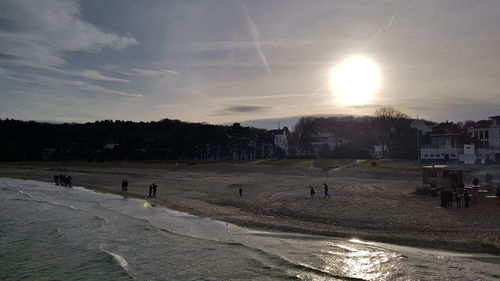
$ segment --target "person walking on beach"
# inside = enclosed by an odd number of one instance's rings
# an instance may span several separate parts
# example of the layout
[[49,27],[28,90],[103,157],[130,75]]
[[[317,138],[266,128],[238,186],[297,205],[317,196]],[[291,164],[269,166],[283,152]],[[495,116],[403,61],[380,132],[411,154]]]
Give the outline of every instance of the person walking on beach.
[[153,186],[151,183],[149,186],[149,196],[151,199],[153,191]]
[[315,193],[314,188],[310,185],[309,184],[310,190],[310,198],[313,199],[314,199]]
[[239,190],[239,196],[242,196],[243,189],[240,187]]
[[331,199],[331,196],[329,194],[329,188],[327,184],[325,182],[324,185],[324,194],[325,200],[328,196],[328,199]]
[[152,196],[155,197],[156,197],[157,190],[158,186],[157,187],[156,183],[153,183],[152,188],[153,188],[153,192]]
[[465,208],[469,208],[470,197],[468,192],[466,191],[465,190],[464,197],[464,206]]

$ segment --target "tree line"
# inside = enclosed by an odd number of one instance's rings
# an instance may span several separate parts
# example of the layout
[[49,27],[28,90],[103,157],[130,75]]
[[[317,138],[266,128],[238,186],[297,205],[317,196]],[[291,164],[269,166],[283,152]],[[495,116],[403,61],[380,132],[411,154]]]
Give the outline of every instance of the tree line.
[[[228,126],[185,122],[167,119],[150,122],[139,122],[106,120],[81,124],[77,123],[56,124],[6,119],[0,121],[0,131],[3,136],[0,140],[0,161],[37,160],[88,160],[92,161],[161,159],[180,160],[219,160],[223,159],[246,160],[289,157],[352,158],[369,158],[374,145],[385,145],[389,148],[386,157],[411,159],[416,157],[416,131],[409,126],[412,121],[407,115],[392,107],[385,107],[376,111],[374,116],[356,117],[351,116],[339,117],[302,117],[294,127],[289,138],[289,149],[286,153],[274,145],[274,136],[270,130],[242,126],[238,123]],[[319,151],[312,146],[315,136],[319,133],[333,133],[335,140],[335,147],[325,147]]]

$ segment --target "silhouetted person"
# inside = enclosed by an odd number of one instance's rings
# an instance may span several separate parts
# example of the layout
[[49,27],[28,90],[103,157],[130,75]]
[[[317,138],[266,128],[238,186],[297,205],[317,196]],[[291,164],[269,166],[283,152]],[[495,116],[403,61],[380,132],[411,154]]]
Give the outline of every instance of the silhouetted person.
[[442,189],[440,195],[441,203],[441,207],[447,208],[448,207],[447,198],[446,192]]
[[492,180],[493,180],[493,176],[487,172],[485,175],[485,181],[487,184],[491,184]]
[[461,200],[460,191],[455,191],[455,195],[454,193],[457,208],[461,208]]
[[326,200],[327,196],[330,200],[331,198],[329,194],[329,188],[327,184],[325,182],[324,185],[324,196]]
[[310,186],[310,195],[311,199],[314,199],[315,193],[314,189],[310,184],[309,188]]
[[449,207],[452,207],[453,199],[453,194],[451,190],[446,192],[447,198],[447,202]]
[[59,185],[59,176],[57,175],[55,175],[54,178],[55,185]]
[[157,190],[158,186],[157,187],[156,183],[153,183],[152,188],[153,188],[153,192],[152,196],[155,197],[156,197]]
[[468,192],[466,191],[465,190],[464,197],[464,206],[465,208],[469,208],[470,196]]
[[69,187],[73,186],[72,185],[72,177],[70,176],[69,175],[66,179],[66,185]]
[[476,178],[474,178],[473,181],[473,185],[475,186],[479,185],[479,180]]
[[154,185],[150,184],[149,189],[149,197],[152,197],[153,190],[153,186]]
[[126,180],[122,180],[122,185],[121,183],[122,191],[123,192],[127,192],[128,182]]
[[239,196],[242,196],[243,189],[240,187],[239,190]]

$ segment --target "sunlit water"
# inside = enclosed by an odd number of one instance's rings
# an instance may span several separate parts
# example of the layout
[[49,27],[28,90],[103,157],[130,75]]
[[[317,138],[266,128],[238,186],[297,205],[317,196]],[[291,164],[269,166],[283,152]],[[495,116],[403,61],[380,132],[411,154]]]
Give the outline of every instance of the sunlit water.
[[0,280],[448,280],[500,280],[500,258],[493,256],[470,255],[377,244],[368,244],[360,241],[330,238],[316,236],[256,231],[217,221],[197,217],[160,207],[152,207],[143,200],[93,192],[79,187],[67,188],[39,182],[8,179],[0,179]]

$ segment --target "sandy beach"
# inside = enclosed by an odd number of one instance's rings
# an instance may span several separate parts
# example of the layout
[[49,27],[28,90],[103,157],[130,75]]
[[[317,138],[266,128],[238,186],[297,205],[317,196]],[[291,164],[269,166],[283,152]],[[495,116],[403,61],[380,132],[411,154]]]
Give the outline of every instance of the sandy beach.
[[[154,182],[159,186],[157,198],[150,200],[167,207],[188,212],[194,215],[222,220],[246,227],[343,237],[347,237],[428,248],[446,249],[464,252],[475,252],[500,253],[500,207],[491,199],[480,198],[478,203],[467,209],[454,207],[446,209],[439,207],[439,199],[414,194],[415,188],[421,184],[421,172],[417,163],[380,161],[378,167],[371,167],[368,162],[348,163],[333,169],[324,169],[299,165],[270,165],[255,163],[203,163],[121,162],[98,163],[92,162],[24,162],[0,163],[0,177],[29,179],[51,182],[55,174],[64,174],[73,176],[73,184],[102,192],[121,193],[121,181],[126,178],[129,183],[127,196],[147,199],[148,185]],[[324,199],[323,192],[323,182],[329,184],[331,199]],[[316,192],[316,199],[309,199],[309,185],[314,185]],[[243,188],[243,196],[238,195],[238,188]]]

